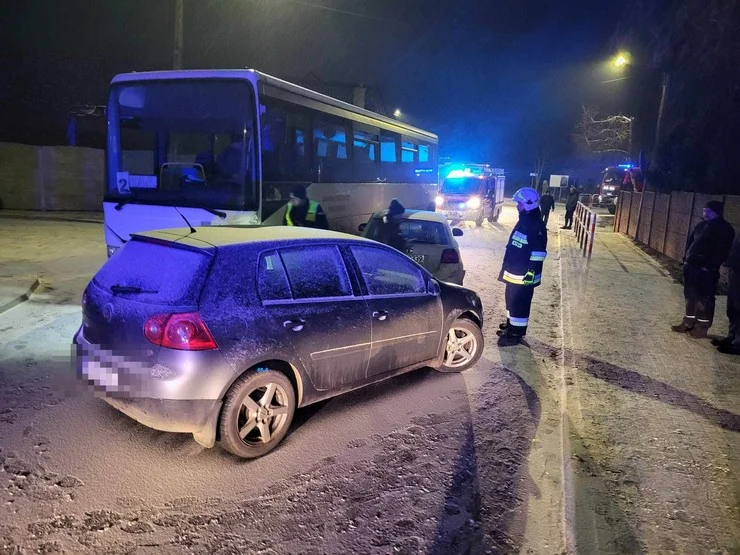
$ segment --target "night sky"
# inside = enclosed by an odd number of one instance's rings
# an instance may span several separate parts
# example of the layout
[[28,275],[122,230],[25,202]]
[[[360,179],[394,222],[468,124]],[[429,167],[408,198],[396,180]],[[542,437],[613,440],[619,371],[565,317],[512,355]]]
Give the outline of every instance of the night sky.
[[[358,83],[378,87],[389,110],[399,107],[411,123],[438,133],[443,155],[488,162],[512,171],[529,172],[538,146],[547,149],[553,173],[572,163],[572,130],[582,103],[620,110],[621,84],[601,84],[606,76],[600,65],[611,53],[613,35],[625,3],[578,0],[240,0],[185,0],[184,68],[251,67],[286,79],[306,77],[310,72],[322,80]],[[174,0],[2,0],[0,48],[4,78],[0,90],[4,115],[0,140],[46,144],[64,144],[67,111],[73,104],[104,104],[108,82],[115,73],[171,68],[174,21]]]

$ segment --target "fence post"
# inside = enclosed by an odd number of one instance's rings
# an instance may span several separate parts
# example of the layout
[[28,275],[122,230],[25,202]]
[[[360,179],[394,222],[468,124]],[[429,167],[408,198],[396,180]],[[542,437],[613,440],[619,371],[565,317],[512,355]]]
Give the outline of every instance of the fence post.
[[588,263],[591,259],[593,246],[595,238],[595,231],[597,219],[598,216],[594,213],[593,216],[593,220],[591,228],[589,248],[588,249]]
[[664,254],[666,249],[668,230],[670,221],[672,201],[672,193],[670,193],[669,196],[667,211],[666,222],[664,228],[664,235],[661,253]]
[[654,192],[653,200],[650,218],[650,224],[648,232],[647,246],[650,246],[650,242],[652,234],[652,228],[654,224],[654,218],[655,206],[657,198],[657,192]]
[[629,228],[631,220],[631,207],[633,199],[634,193],[630,192],[630,201],[628,209],[628,215],[626,229],[626,233],[629,237]]

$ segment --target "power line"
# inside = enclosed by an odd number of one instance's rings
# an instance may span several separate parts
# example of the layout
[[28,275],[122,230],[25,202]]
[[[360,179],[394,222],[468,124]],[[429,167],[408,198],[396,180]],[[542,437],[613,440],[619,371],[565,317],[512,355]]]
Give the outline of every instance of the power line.
[[299,0],[289,0],[294,3],[305,6],[332,12],[378,21],[387,23],[402,24],[400,22],[393,20],[372,16],[366,14],[333,8]]

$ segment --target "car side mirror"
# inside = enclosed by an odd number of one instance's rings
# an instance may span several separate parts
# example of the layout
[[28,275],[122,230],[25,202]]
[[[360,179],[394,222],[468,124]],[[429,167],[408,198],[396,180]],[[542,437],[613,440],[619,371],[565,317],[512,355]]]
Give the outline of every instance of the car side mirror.
[[358,231],[360,232],[364,232],[365,229],[367,224],[365,223],[363,223],[358,226]]
[[429,278],[427,286],[427,291],[429,294],[437,296],[441,293],[441,289],[439,283],[434,279]]
[[453,228],[452,231],[454,237],[459,237],[464,235],[463,230],[459,228]]

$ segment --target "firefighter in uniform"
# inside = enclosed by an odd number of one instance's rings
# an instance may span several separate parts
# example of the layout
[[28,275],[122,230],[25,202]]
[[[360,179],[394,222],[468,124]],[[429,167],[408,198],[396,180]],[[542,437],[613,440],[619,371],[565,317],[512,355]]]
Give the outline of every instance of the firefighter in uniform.
[[723,202],[713,200],[706,203],[703,210],[704,220],[698,223],[688,238],[683,261],[684,293],[686,304],[686,310],[684,318],[680,324],[671,326],[674,332],[685,332],[695,338],[705,338],[714,318],[716,286],[719,280],[719,269],[729,253],[735,234],[733,227],[723,217]]
[[539,206],[539,196],[536,190],[528,187],[518,190],[512,198],[517,204],[519,219],[508,241],[499,280],[505,283],[505,296],[507,315],[506,322],[499,325],[499,345],[505,346],[518,344],[526,334],[534,288],[540,285],[543,263],[546,257],[547,232]]
[[286,208],[283,223],[289,226],[298,226],[325,229],[329,229],[327,217],[319,203],[308,198],[304,187],[299,185],[292,189],[290,193],[290,200]]

